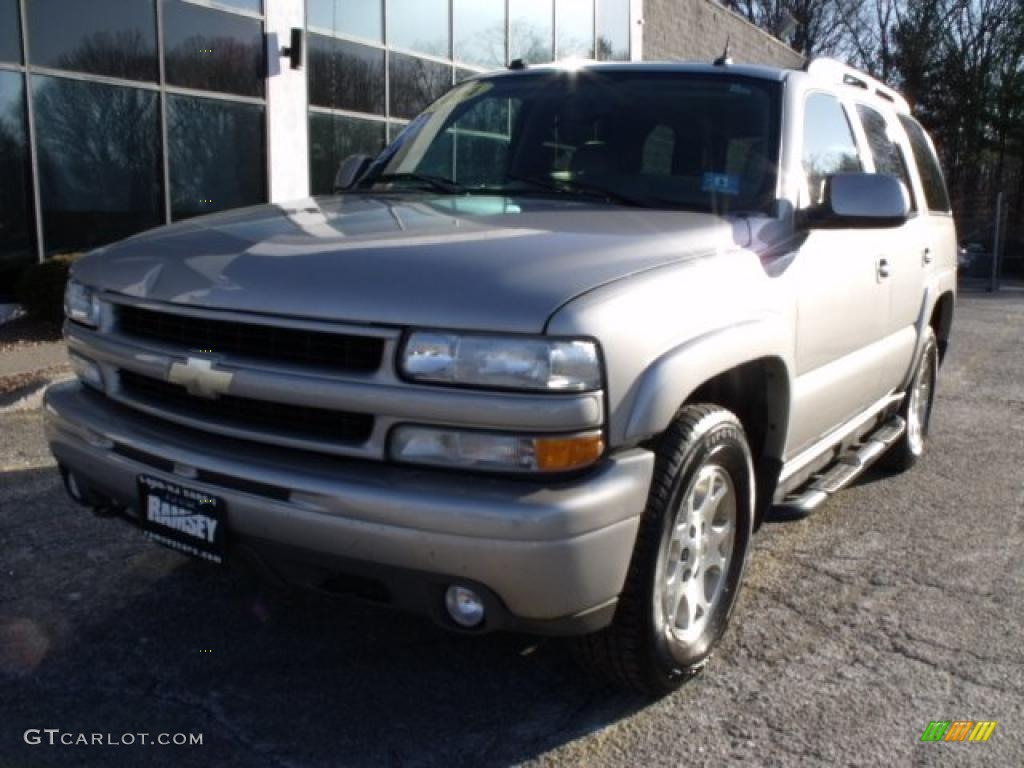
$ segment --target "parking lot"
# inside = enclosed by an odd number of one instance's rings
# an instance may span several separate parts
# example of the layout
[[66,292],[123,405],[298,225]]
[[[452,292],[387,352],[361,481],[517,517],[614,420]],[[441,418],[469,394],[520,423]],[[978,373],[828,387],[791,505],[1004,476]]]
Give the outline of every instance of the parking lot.
[[[958,306],[952,349],[942,371],[929,453],[920,466],[904,477],[873,472],[807,521],[766,523],[756,540],[747,582],[726,639],[705,674],[655,704],[587,682],[579,675],[563,643],[498,634],[475,639],[446,633],[428,622],[368,606],[287,593],[158,548],[125,524],[96,519],[67,500],[42,438],[38,408],[0,413],[0,766],[89,765],[563,765],[1024,765],[1024,290],[997,295],[964,294]],[[26,745],[24,731],[48,727],[75,734],[202,733],[202,746]],[[999,723],[987,743],[920,743],[921,734],[931,720],[994,720]]]

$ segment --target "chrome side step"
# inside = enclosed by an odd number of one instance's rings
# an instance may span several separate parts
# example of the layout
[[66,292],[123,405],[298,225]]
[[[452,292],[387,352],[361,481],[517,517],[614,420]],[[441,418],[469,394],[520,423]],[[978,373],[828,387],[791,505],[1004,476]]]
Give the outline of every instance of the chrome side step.
[[906,422],[900,416],[894,416],[849,450],[841,455],[821,472],[813,476],[808,482],[771,508],[770,516],[780,519],[799,519],[809,515],[827,501],[829,497],[850,484],[878,459],[903,435],[906,429]]

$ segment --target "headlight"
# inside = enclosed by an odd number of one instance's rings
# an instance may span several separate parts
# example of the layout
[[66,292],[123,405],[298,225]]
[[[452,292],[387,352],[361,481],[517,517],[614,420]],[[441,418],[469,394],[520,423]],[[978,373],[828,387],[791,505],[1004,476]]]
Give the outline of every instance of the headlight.
[[564,472],[579,469],[594,463],[602,454],[604,446],[600,431],[567,436],[528,436],[444,429],[409,425],[396,427],[391,437],[390,452],[394,460],[428,465],[481,470],[531,472]]
[[100,318],[100,301],[93,290],[71,278],[66,285],[64,301],[65,314],[72,321],[92,327],[98,327]]
[[496,388],[578,392],[599,389],[601,384],[601,373],[597,347],[593,342],[582,340],[554,340],[476,335],[421,331],[410,334],[403,350],[401,368],[407,377],[419,381]]

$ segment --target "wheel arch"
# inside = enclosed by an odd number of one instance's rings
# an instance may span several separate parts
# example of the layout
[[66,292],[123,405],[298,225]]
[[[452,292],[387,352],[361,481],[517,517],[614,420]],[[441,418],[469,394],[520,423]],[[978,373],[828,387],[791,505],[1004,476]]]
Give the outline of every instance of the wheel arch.
[[669,427],[679,410],[686,405],[702,403],[717,405],[735,413],[746,431],[757,475],[757,523],[770,501],[782,467],[792,399],[791,365],[786,355],[778,351],[782,345],[774,327],[763,324],[748,324],[725,332],[711,334],[677,348],[651,366],[640,385],[633,411],[627,425],[627,438],[646,441],[657,438]]
[[944,360],[948,347],[952,326],[955,302],[954,294],[952,290],[941,293],[936,300],[930,317],[929,324],[932,328],[936,336],[939,353],[940,364]]

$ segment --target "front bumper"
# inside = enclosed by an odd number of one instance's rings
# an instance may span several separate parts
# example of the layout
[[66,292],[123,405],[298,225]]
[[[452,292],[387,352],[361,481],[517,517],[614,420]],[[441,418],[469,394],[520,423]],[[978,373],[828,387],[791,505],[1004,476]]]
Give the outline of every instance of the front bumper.
[[98,493],[131,511],[137,504],[136,476],[142,474],[159,477],[221,497],[227,504],[229,553],[252,551],[287,579],[315,583],[310,574],[354,576],[380,582],[389,602],[443,619],[441,594],[449,583],[481,586],[490,608],[484,629],[507,628],[556,633],[590,632],[609,622],[626,575],[653,470],[653,453],[638,448],[612,457],[584,476],[564,481],[505,478],[406,468],[279,449],[189,430],[118,405],[73,381],[50,386],[45,395],[46,436],[56,460]]

